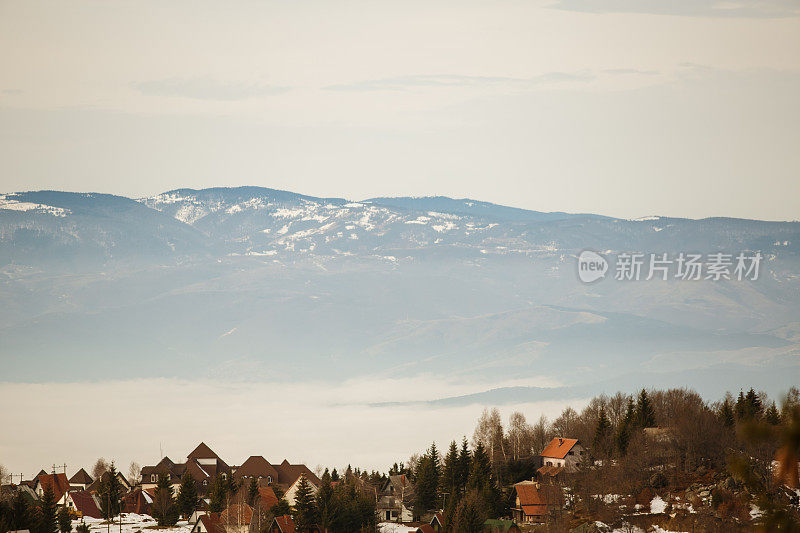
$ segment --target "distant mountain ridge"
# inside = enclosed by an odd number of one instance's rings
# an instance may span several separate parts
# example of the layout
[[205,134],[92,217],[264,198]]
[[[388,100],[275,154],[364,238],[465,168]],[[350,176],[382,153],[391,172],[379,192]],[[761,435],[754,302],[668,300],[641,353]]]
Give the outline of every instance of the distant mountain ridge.
[[[662,217],[627,220],[588,214],[543,213],[472,200],[444,198],[374,198],[356,202],[341,198],[324,198],[260,187],[178,189],[136,200],[113,195],[41,191],[0,195],[0,332],[0,358],[9,379],[37,380],[43,364],[60,379],[91,379],[121,373],[132,377],[183,376],[190,365],[209,378],[262,379],[287,378],[341,379],[366,373],[383,375],[431,373],[495,383],[502,379],[547,377],[568,387],[581,387],[628,372],[650,375],[669,370],[675,380],[704,376],[698,387],[710,387],[707,369],[719,364],[745,379],[755,364],[766,382],[790,375],[800,354],[800,223],[718,218],[696,220]],[[613,257],[622,252],[662,253],[760,250],[764,256],[762,275],[757,282],[664,281],[616,282],[612,277],[587,286],[577,279],[575,256],[587,248]]]

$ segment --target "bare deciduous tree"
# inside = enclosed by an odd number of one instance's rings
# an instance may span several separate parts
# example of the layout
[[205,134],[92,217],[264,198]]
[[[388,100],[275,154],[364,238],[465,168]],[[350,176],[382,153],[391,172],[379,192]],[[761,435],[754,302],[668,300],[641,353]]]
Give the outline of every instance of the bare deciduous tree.
[[94,479],[98,479],[105,473],[109,470],[109,463],[102,457],[97,459],[92,469],[92,474]]
[[128,480],[132,485],[136,485],[140,483],[141,469],[140,465],[136,462],[132,461],[129,466],[128,475],[129,476]]

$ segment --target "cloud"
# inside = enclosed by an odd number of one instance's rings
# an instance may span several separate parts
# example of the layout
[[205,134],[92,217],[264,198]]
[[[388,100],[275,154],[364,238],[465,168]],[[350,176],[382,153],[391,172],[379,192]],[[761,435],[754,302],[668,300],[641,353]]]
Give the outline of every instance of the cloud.
[[514,86],[526,87],[552,83],[573,82],[577,83],[593,81],[596,77],[592,72],[551,72],[527,78],[495,76],[481,76],[442,74],[420,75],[410,75],[361,81],[352,83],[332,85],[325,87],[326,90],[349,91],[373,91],[392,90],[396,91],[415,88],[438,87],[444,87],[448,88],[459,87]]
[[591,13],[634,13],[664,15],[707,17],[775,18],[792,17],[800,16],[800,3],[794,0],[657,0],[559,0],[548,7],[555,9]]
[[[70,473],[91,465],[99,455],[114,460],[126,470],[130,460],[149,465],[159,460],[159,446],[174,460],[183,457],[199,442],[203,440],[234,465],[251,455],[264,455],[269,461],[303,461],[313,468],[318,464],[341,467],[349,463],[362,467],[386,469],[389,465],[427,447],[433,439],[441,445],[471,433],[483,406],[471,405],[421,409],[415,406],[371,407],[363,403],[383,399],[428,398],[441,387],[448,393],[477,389],[473,386],[448,383],[439,376],[415,379],[376,379],[351,380],[334,387],[315,383],[252,383],[166,379],[127,380],[110,382],[25,384],[0,383],[0,405],[11,406],[18,398],[27,398],[23,406],[0,410],[0,425],[15,429],[0,441],[0,455],[6,468],[31,476],[44,465],[67,462]],[[567,404],[580,409],[587,400],[575,399],[500,406],[504,419],[516,408],[523,410],[531,421],[543,414],[553,419]],[[91,416],[76,419],[75,413],[85,412],[86,398],[104,398],[92,410]],[[36,423],[46,419],[48,424]]]
[[199,78],[185,79],[171,78],[133,83],[132,86],[143,94],[147,95],[189,98],[203,100],[234,101],[276,95],[290,91],[289,87],[253,83],[223,82],[206,78]]

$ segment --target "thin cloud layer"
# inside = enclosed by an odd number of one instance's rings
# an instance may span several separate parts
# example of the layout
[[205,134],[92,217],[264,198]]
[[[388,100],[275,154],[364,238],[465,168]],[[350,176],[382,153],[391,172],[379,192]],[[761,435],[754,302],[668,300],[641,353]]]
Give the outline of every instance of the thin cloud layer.
[[143,94],[157,96],[178,97],[205,100],[228,101],[236,101],[275,95],[285,93],[291,89],[287,87],[254,83],[224,82],[206,78],[179,79],[173,78],[170,79],[153,80],[131,84],[134,88]]
[[560,10],[593,13],[626,13],[705,17],[775,18],[794,17],[800,16],[800,3],[794,0],[735,0],[729,1],[721,0],[583,0],[560,0],[549,7]]

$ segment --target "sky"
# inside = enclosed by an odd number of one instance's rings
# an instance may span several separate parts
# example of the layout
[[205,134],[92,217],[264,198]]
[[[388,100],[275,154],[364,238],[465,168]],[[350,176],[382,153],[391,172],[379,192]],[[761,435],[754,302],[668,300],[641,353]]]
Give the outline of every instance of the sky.
[[543,211],[591,212],[622,217],[664,215],[692,217],[723,216],[797,221],[800,214],[800,5],[794,0],[703,0],[347,1],[77,1],[0,0],[0,192],[42,189],[107,192],[140,198],[180,187],[259,185],[315,195],[363,199],[376,196],[441,195],[472,198]]

